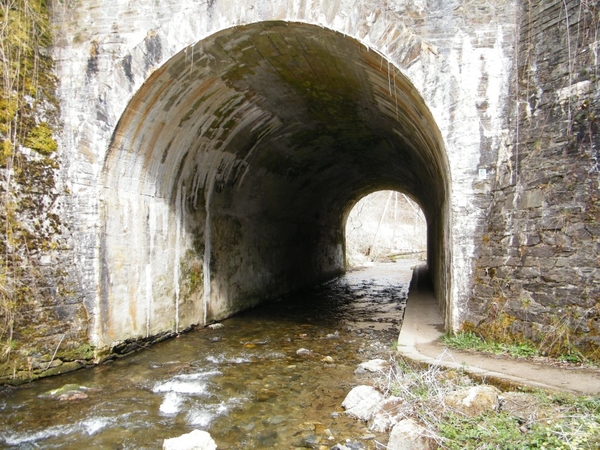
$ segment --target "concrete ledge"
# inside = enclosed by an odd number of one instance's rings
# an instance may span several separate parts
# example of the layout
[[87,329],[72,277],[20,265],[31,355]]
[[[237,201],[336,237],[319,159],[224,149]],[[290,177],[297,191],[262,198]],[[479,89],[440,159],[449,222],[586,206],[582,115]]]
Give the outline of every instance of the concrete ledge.
[[454,350],[443,345],[439,339],[444,334],[443,323],[438,304],[428,281],[426,266],[420,266],[414,270],[404,318],[398,342],[398,350],[399,354],[416,362],[450,368],[463,370],[479,379],[498,384],[502,387],[522,387],[564,391],[576,394],[598,394],[600,390],[600,371],[580,368],[562,368],[530,361],[487,354]]

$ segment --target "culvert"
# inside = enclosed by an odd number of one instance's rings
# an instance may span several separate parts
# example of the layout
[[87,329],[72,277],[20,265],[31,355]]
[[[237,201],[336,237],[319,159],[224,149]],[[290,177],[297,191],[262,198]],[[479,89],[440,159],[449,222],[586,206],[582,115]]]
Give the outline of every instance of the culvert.
[[263,22],[224,30],[178,53],[148,78],[129,104],[114,133],[103,172],[100,302],[96,323],[97,345],[102,346],[134,336],[149,336],[215,320],[287,292],[336,276],[344,270],[344,221],[353,204],[367,193],[383,189],[400,190],[419,202],[428,221],[428,263],[443,307],[448,296],[450,256],[447,246],[449,227],[448,188],[450,184],[445,152],[437,126],[417,90],[380,54],[354,39],[317,26],[285,22]]

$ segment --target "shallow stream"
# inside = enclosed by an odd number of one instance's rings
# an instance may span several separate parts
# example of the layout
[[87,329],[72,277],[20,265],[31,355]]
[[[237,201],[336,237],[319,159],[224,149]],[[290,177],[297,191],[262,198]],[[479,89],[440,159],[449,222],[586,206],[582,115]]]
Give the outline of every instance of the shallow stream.
[[[347,393],[366,376],[354,372],[361,362],[389,355],[398,336],[414,261],[407,260],[352,272],[328,283],[294,294],[223,321],[220,328],[201,328],[108,364],[36,382],[28,386],[0,391],[0,447],[7,448],[79,449],[84,448],[129,449],[160,449],[164,439],[201,429],[210,433],[220,449],[307,448],[329,448],[338,443],[357,449],[383,448],[388,436],[369,431],[365,424],[345,416],[341,404]],[[48,395],[49,391],[60,388],[73,383],[70,396]]]

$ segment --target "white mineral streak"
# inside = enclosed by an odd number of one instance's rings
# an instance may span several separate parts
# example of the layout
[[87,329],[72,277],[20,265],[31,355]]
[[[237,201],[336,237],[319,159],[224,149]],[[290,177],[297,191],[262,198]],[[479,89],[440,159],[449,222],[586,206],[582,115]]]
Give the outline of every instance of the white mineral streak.
[[149,253],[149,263],[147,263],[145,272],[146,278],[146,337],[150,337],[150,326],[152,311],[153,297],[152,286],[153,282],[152,269],[152,265],[154,258],[154,249],[156,234],[156,225],[157,217],[156,219],[155,209],[153,204],[148,204],[148,218],[149,240],[150,244]]
[[207,324],[207,319],[208,307],[210,302],[211,290],[211,274],[210,270],[211,254],[211,233],[210,210],[210,206],[214,185],[214,177],[211,176],[207,181],[204,191],[205,193],[205,211],[206,215],[204,233],[204,248],[203,271],[203,281],[204,285],[203,300],[203,319],[202,324]]
[[176,212],[175,216],[176,220],[175,255],[173,266],[174,271],[173,275],[175,295],[175,303],[174,307],[175,311],[175,332],[179,332],[179,313],[180,291],[180,280],[181,276],[180,271],[181,251],[183,246],[182,239],[182,232],[181,228],[184,221],[185,209],[184,200],[185,202],[185,188],[182,183],[182,179],[180,178],[177,188],[176,208]]

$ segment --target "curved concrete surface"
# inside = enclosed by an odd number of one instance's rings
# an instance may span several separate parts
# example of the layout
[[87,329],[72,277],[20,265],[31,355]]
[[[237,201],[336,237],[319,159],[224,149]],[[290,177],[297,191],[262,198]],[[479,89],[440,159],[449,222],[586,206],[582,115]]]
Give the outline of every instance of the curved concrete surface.
[[103,169],[103,208],[100,326],[99,335],[103,341],[124,340],[133,334],[148,335],[218,319],[266,299],[336,276],[345,269],[344,223],[352,206],[363,196],[379,189],[394,189],[406,193],[421,205],[428,221],[429,261],[444,287],[447,274],[447,250],[449,171],[439,130],[419,93],[403,75],[390,76],[390,64],[378,53],[339,33],[308,24],[281,22],[264,22],[224,30],[177,54],[149,78],[129,104],[116,129]]

